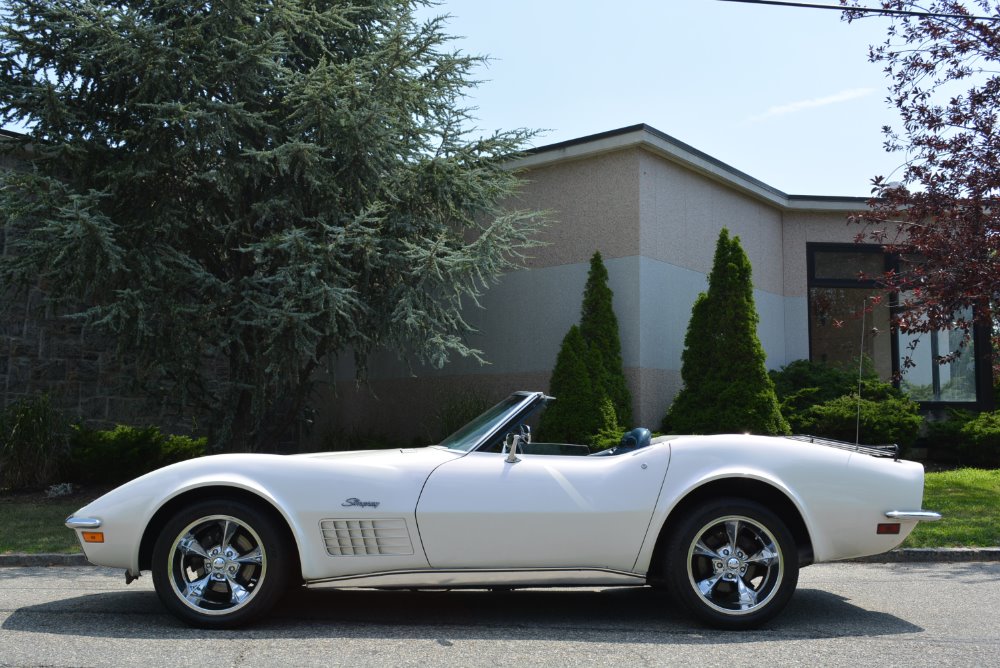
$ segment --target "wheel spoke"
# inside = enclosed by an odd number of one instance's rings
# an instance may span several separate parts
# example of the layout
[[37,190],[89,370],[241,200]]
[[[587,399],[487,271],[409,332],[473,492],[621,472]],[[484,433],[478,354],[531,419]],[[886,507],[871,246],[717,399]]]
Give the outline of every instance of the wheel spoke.
[[211,575],[207,575],[197,580],[186,583],[183,594],[184,598],[197,607],[204,601],[204,591],[210,580]]
[[737,590],[739,597],[739,605],[741,610],[746,610],[754,607],[757,603],[757,592],[746,585],[742,578],[738,577],[736,579]]
[[719,573],[696,583],[699,590],[704,597],[711,599],[713,590],[722,577],[723,573]]
[[193,534],[188,533],[178,542],[177,549],[185,554],[194,554],[208,560],[209,556],[204,548]]
[[230,602],[234,605],[238,605],[244,601],[250,594],[250,591],[231,578],[228,578],[227,581],[229,585],[231,593]]
[[219,548],[224,552],[231,548],[231,543],[239,527],[238,523],[232,522],[227,519],[223,527],[223,533]]
[[263,556],[260,546],[257,546],[248,552],[235,558],[233,561],[242,564],[262,564]]
[[707,546],[704,541],[699,539],[696,543],[693,552],[693,556],[702,556],[718,560],[722,560],[723,558],[718,552]]
[[750,563],[755,563],[770,567],[776,564],[780,561],[780,554],[773,543],[769,543],[756,553],[746,560]]
[[725,522],[728,541],[729,541],[730,554],[734,554],[738,546],[737,542],[740,529],[740,521],[737,519],[733,519]]

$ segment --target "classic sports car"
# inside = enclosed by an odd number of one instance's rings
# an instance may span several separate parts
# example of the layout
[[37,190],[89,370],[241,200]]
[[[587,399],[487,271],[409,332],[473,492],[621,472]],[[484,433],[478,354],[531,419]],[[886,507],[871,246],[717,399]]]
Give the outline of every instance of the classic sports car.
[[919,521],[940,518],[921,509],[924,469],[885,450],[832,441],[738,435],[657,437],[640,428],[627,433],[617,447],[591,455],[584,445],[531,442],[529,420],[552,399],[541,393],[518,391],[437,445],[422,448],[295,455],[217,455],[174,464],[131,481],[78,510],[65,524],[76,531],[88,559],[96,565],[125,568],[127,583],[149,569],[161,602],[180,619],[195,626],[218,628],[240,626],[266,613],[290,586],[457,588],[647,585],[665,588],[675,601],[712,626],[734,629],[750,628],[774,617],[792,597],[800,568],[813,563],[880,553],[897,546]]

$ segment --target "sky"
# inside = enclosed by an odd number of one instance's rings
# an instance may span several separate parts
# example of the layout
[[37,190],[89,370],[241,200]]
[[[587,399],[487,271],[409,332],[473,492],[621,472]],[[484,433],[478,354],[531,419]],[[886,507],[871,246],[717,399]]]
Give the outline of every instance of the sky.
[[469,103],[477,108],[478,127],[484,131],[522,127],[545,131],[533,143],[541,146],[644,122],[786,193],[800,195],[868,196],[872,176],[897,174],[903,157],[883,151],[883,125],[898,125],[898,117],[886,101],[888,82],[880,65],[868,62],[868,46],[883,42],[890,20],[874,16],[849,24],[841,20],[841,12],[704,0],[445,0],[424,14],[450,14],[446,29],[463,51],[492,57],[488,66],[475,73],[484,82],[470,92]]

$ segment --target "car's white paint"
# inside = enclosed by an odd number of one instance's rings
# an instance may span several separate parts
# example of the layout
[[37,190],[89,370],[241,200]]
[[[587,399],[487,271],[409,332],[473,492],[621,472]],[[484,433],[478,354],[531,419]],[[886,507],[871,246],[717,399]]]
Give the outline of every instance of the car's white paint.
[[597,568],[632,571],[661,489],[670,457],[670,446],[652,446],[614,457],[587,457],[522,454],[514,464],[496,453],[474,452],[439,467],[429,477],[417,507],[417,518],[429,563],[434,568]]
[[[158,510],[180,495],[204,487],[235,487],[259,496],[281,513],[296,541],[305,582],[375,574],[393,574],[397,583],[428,586],[448,573],[467,569],[506,572],[504,582],[532,584],[541,570],[592,569],[643,576],[649,569],[656,539],[672,510],[690,493],[707,483],[737,479],[754,479],[780,490],[799,510],[812,541],[816,562],[884,552],[901,543],[916,522],[904,521],[899,535],[875,535],[875,527],[889,511],[920,510],[924,474],[920,465],[779,438],[729,435],[661,439],[632,453],[608,457],[581,457],[523,454],[512,464],[500,453],[455,451],[439,447],[380,451],[289,456],[261,455],[224,455],[201,458],[166,467],[128,483],[79,510],[73,517],[100,519],[106,542],[83,544],[88,559],[95,564],[123,568],[138,575],[140,540]],[[378,520],[401,520],[413,549],[405,555],[331,555],[324,540],[323,520]]]

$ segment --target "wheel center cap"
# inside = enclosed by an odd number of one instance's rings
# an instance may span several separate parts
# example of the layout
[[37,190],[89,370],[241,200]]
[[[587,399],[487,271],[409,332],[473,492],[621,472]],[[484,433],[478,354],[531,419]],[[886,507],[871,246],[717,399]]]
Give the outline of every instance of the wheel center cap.
[[213,570],[220,571],[224,570],[226,563],[225,559],[221,557],[218,557],[213,560],[212,565]]
[[730,570],[734,570],[738,569],[740,565],[740,562],[737,558],[733,557],[727,561],[727,566]]

